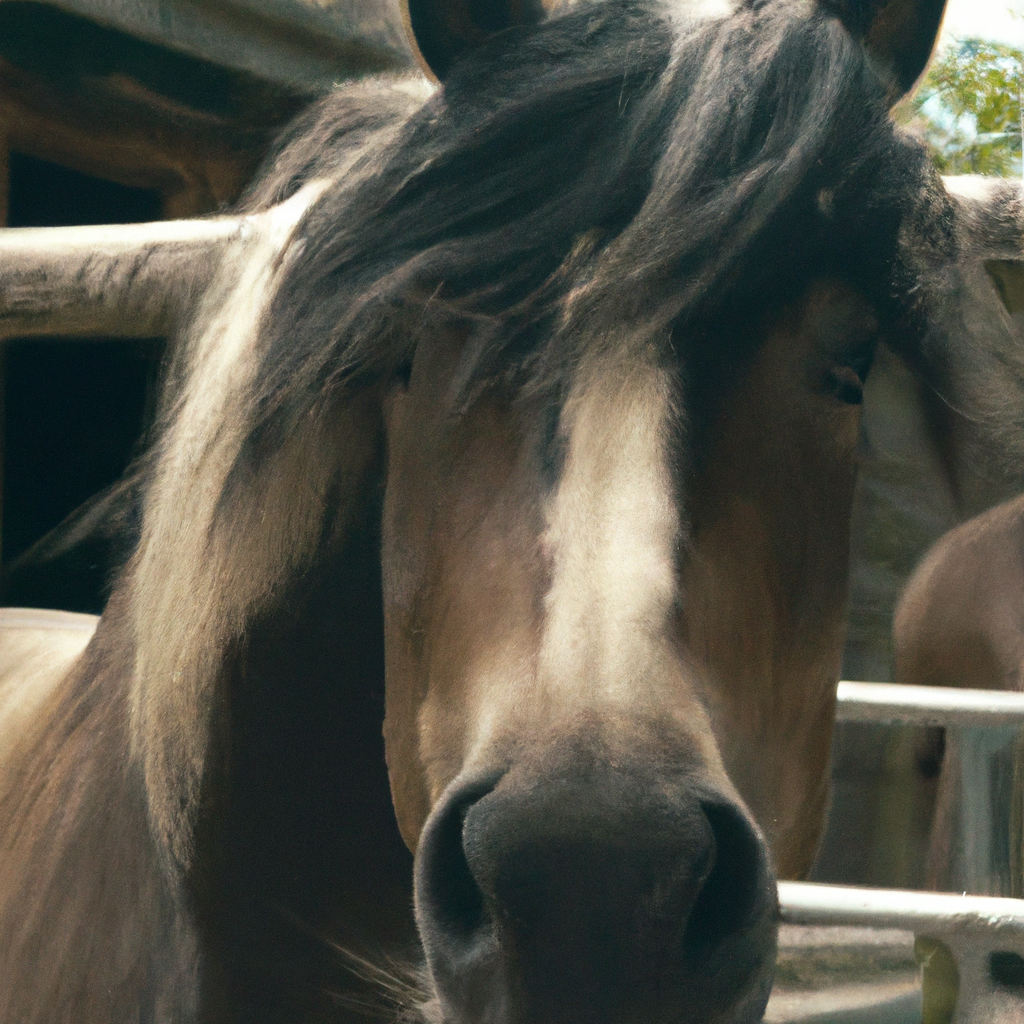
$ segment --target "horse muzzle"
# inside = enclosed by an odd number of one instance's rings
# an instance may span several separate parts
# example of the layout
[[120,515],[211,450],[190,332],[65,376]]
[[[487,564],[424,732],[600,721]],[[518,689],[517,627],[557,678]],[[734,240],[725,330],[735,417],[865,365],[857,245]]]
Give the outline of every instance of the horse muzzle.
[[771,983],[776,943],[777,894],[764,841],[742,808],[684,775],[671,776],[609,763],[571,759],[554,772],[510,769],[499,777],[451,784],[426,823],[416,856],[417,918],[428,964],[446,1024],[751,1024],[761,1020]]

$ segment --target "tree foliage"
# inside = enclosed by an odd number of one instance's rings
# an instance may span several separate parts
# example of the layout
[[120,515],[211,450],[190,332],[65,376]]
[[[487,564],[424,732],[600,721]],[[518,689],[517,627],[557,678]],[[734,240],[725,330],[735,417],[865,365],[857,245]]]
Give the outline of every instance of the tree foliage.
[[1024,51],[1004,44],[968,37],[938,52],[917,91],[898,113],[899,120],[908,121],[924,136],[939,169],[944,173],[974,173],[1004,176],[1021,173],[1021,94]]

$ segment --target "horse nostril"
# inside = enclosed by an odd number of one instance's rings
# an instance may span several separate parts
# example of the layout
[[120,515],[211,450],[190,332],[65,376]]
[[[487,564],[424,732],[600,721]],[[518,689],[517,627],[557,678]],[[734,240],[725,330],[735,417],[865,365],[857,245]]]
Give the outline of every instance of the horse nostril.
[[1014,989],[1024,988],[1024,958],[1013,952],[1001,951],[990,954],[990,976],[992,981],[997,987]]
[[464,851],[463,836],[465,818],[472,805],[493,788],[493,781],[487,781],[461,790],[451,796],[432,818],[421,839],[417,879],[417,909],[422,925],[427,921],[435,928],[453,937],[469,937],[485,923],[486,917],[483,895],[473,876]]
[[710,824],[715,842],[714,864],[694,904],[687,926],[687,941],[706,947],[718,946],[731,935],[741,932],[764,912],[766,895],[771,890],[766,885],[768,867],[761,843],[753,828],[740,811],[731,805],[705,804],[703,810]]
[[[684,791],[667,793],[657,780],[585,763],[575,779],[551,773],[540,782],[508,775],[447,793],[428,820],[417,852],[415,908],[427,962],[445,1020],[457,1024],[482,1020],[566,1024],[636,1020],[672,1020],[682,1024],[761,1019],[775,946],[775,891],[760,837],[741,810]],[[714,984],[698,980],[710,970]]]

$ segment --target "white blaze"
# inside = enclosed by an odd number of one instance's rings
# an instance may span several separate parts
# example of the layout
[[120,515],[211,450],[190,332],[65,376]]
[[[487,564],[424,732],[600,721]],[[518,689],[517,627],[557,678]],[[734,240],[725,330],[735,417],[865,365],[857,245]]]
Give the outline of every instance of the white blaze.
[[552,583],[545,601],[546,612],[539,667],[541,678],[555,691],[630,699],[663,662],[667,621],[676,598],[676,550],[680,528],[669,458],[673,413],[672,390],[666,373],[648,352],[645,358],[606,360],[584,372],[564,407],[561,426],[567,447],[562,475],[547,512],[547,526],[542,542],[552,567]]

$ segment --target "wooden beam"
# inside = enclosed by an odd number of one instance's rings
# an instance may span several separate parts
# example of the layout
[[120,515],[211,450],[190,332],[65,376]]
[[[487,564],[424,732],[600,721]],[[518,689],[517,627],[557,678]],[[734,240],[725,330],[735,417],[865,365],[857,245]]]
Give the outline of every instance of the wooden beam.
[[154,337],[169,333],[198,275],[215,267],[216,253],[243,235],[244,218],[227,217],[192,221],[173,221],[134,225],[8,229],[0,233],[0,338],[49,335],[128,337]]
[[0,338],[62,335],[74,337],[153,337],[170,335],[182,318],[188,316],[226,256],[253,242],[268,239],[283,250],[308,208],[328,183],[318,180],[282,204],[257,214],[141,224],[47,228],[21,228],[0,230]]

